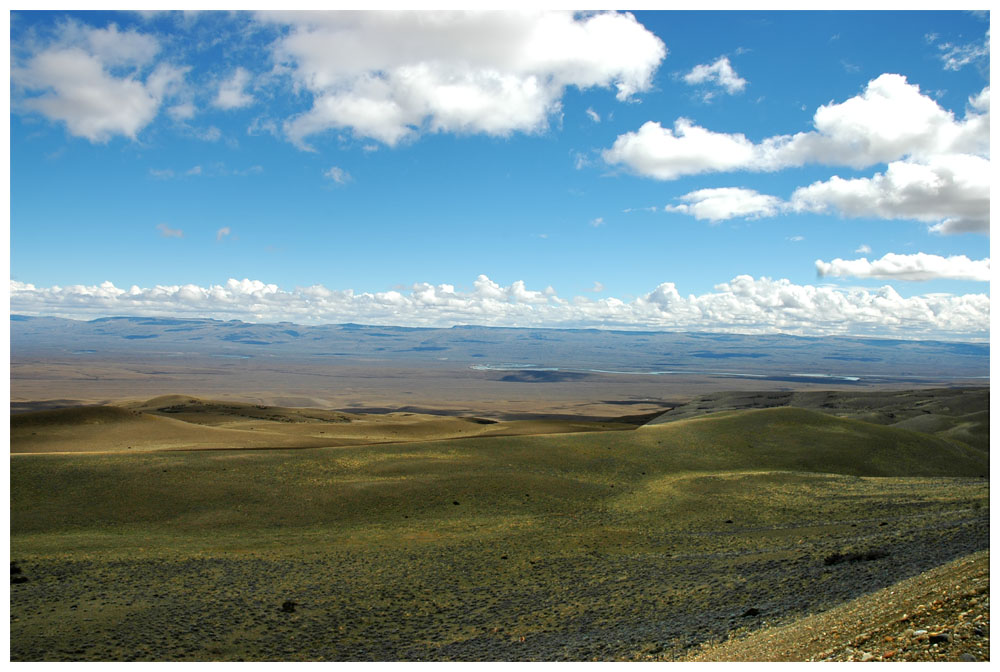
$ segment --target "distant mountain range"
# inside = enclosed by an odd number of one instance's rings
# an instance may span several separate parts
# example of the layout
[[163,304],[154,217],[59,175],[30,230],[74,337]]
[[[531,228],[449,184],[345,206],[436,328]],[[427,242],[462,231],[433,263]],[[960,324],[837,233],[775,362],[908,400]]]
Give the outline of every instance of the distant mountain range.
[[11,357],[140,356],[154,359],[159,355],[177,355],[354,362],[384,361],[402,365],[428,366],[443,362],[488,370],[508,371],[512,379],[524,378],[523,382],[543,382],[575,374],[598,372],[645,374],[694,373],[793,381],[813,377],[827,377],[831,383],[878,382],[989,381],[989,344],[843,337],[806,337],[786,335],[749,335],[710,333],[478,327],[426,328],[371,326],[353,324],[306,326],[289,323],[254,324],[231,320],[118,317],[81,321],[60,318],[11,315]]

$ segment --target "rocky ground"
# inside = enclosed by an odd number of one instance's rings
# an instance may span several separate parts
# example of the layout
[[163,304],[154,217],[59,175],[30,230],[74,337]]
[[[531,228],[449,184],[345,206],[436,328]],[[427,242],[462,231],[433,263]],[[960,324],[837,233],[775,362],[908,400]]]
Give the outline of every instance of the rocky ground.
[[989,552],[981,552],[960,559],[823,613],[774,628],[734,637],[729,641],[716,645],[706,644],[689,659],[701,661],[765,661],[798,660],[837,661],[948,661],[973,662],[989,660],[990,629],[989,606]]
[[[166,554],[160,550],[132,560],[129,553],[31,554],[12,557],[10,656],[13,661],[138,660],[547,661],[675,660],[700,652],[703,645],[821,613],[989,546],[989,508],[955,503],[936,512],[918,506],[912,516],[898,516],[898,508],[858,519],[803,523],[783,529],[752,529],[724,520],[713,526],[647,528],[638,542],[627,515],[604,511],[600,520],[547,519],[489,540],[428,535],[382,542],[337,539],[286,550]],[[828,636],[824,659],[948,659],[958,648],[979,660],[988,659],[988,593],[981,582],[923,600],[901,619],[843,638]],[[580,540],[597,524],[603,530],[601,539]]]

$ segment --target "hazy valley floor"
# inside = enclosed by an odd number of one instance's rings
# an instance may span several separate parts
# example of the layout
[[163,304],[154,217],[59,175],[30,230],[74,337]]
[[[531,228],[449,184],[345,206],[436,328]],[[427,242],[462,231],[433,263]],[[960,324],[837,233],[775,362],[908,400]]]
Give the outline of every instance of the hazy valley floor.
[[[935,405],[935,416],[966,418],[960,423],[937,421],[934,434],[788,407],[730,410],[633,430],[468,438],[283,450],[123,451],[89,454],[16,453],[11,457],[11,656],[13,660],[673,660],[696,654],[707,644],[818,614],[989,547],[989,452],[955,439],[955,426],[984,421],[966,402]],[[86,412],[72,421],[36,415],[22,421],[21,440],[88,427]],[[220,416],[218,406],[195,406],[173,415],[208,423],[261,422]],[[299,433],[344,422],[334,416],[312,421],[272,420]],[[125,427],[144,427],[162,405],[126,409]],[[988,622],[979,648],[988,658]],[[978,424],[965,434],[983,436]]]

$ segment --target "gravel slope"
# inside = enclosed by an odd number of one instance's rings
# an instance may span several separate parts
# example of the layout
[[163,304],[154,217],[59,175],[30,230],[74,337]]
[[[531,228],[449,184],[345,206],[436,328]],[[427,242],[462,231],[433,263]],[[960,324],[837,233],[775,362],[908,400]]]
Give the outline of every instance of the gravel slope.
[[871,661],[989,661],[989,551],[983,551],[959,559],[833,609],[778,627],[770,628],[714,645],[708,645],[687,659],[694,661]]

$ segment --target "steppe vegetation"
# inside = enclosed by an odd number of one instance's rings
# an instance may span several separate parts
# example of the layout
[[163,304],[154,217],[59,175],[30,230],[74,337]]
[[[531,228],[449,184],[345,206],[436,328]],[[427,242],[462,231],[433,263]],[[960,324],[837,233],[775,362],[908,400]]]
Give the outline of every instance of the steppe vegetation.
[[[331,411],[267,408],[178,397],[114,406],[12,415],[11,498],[11,657],[15,660],[670,660],[698,654],[704,645],[796,622],[989,547],[989,447],[959,438],[988,436],[987,392],[940,389],[931,430],[915,431],[914,416],[877,424],[873,408],[840,403],[823,411],[789,405],[719,409],[635,428],[637,420],[574,423],[558,421],[496,422],[475,418],[406,415],[360,416]],[[883,403],[877,413],[896,413],[914,401],[901,399],[895,412]],[[86,450],[72,452],[74,435]],[[836,646],[836,632],[821,644]]]

